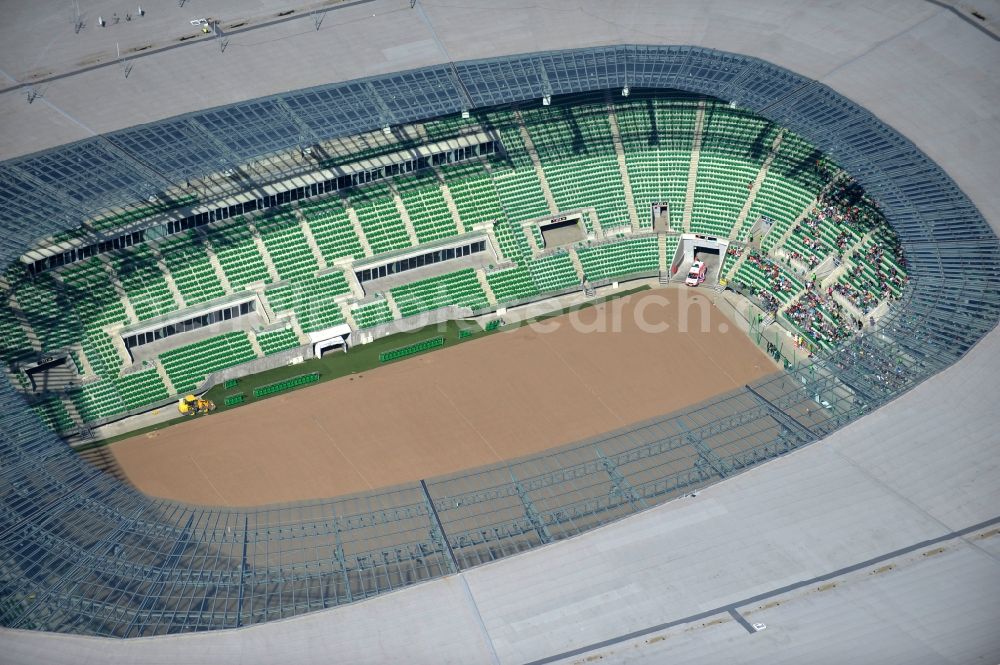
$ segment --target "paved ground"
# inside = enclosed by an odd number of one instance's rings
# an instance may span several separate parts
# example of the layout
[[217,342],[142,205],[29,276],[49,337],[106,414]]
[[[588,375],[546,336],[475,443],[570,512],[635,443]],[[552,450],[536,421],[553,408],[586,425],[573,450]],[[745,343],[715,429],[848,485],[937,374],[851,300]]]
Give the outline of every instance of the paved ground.
[[[419,357],[111,445],[110,449],[123,474],[146,493],[190,502],[220,505],[249,505],[309,499],[370,489],[456,471],[544,450],[690,405],[776,370],[772,364],[707,298],[708,293],[677,289],[645,292],[513,331]],[[668,330],[645,331],[641,321],[658,329],[668,324]]]

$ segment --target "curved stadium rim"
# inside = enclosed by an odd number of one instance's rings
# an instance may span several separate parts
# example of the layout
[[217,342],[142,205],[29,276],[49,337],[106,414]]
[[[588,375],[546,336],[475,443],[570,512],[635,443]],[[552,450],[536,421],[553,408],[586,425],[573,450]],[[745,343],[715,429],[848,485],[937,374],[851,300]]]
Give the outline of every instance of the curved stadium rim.
[[[0,624],[19,628],[124,637],[240,627],[352,602],[578,534],[673,498],[814,441],[871,411],[960,359],[1000,318],[1000,242],[977,210],[946,174],[910,142],[862,108],[821,84],[758,59],[703,48],[628,45],[529,54],[449,64],[303,90],[198,112],[108,134],[0,164],[0,222],[5,232],[0,261],[5,268],[39,237],[76,227],[87,218],[219,170],[219,161],[203,162],[200,153],[208,135],[231,162],[242,163],[309,141],[316,142],[453,113],[565,94],[624,88],[681,90],[725,99],[794,131],[831,156],[875,198],[902,241],[911,281],[877,331],[817,357],[814,364],[760,382],[686,410],[540,455],[365,494],[247,510],[191,506],[148,497],[87,465],[41,423],[6,378],[0,384],[5,411],[0,417],[3,498],[0,519]],[[270,130],[278,127],[296,127],[283,135]],[[260,121],[247,126],[244,111]]]

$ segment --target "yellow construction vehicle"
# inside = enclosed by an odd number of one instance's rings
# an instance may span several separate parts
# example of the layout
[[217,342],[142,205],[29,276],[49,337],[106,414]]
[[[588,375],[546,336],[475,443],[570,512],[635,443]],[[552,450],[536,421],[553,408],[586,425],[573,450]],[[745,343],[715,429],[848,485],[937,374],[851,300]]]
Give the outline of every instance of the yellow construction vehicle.
[[178,409],[181,414],[188,416],[206,414],[216,409],[215,404],[211,401],[192,394],[179,399],[178,404]]

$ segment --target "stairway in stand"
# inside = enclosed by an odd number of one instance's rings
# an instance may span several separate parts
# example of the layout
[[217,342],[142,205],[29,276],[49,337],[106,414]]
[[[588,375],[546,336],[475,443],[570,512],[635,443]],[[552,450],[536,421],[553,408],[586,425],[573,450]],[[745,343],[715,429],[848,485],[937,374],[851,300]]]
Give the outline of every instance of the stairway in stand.
[[249,343],[257,358],[262,358],[266,355],[260,345],[256,334],[248,334],[247,336]]
[[[771,250],[768,253],[774,256],[777,250],[783,248],[785,244],[800,224],[811,212],[818,202],[818,199],[813,199],[788,227],[780,238],[771,246]],[[763,236],[760,240],[760,244],[763,244]]]
[[570,247],[568,253],[577,275],[582,283],[585,277],[583,267],[575,248]]
[[750,249],[748,245],[736,261],[735,261],[728,274],[720,277],[729,281],[730,281],[737,273],[749,254]]
[[403,319],[402,315],[397,303],[391,293],[388,291],[383,294],[387,304],[390,310],[393,315],[394,320]]
[[524,234],[528,244],[532,251],[532,254],[537,256],[542,250],[538,245],[537,241],[530,228],[533,224],[520,225],[520,232]]
[[341,269],[347,282],[352,294],[355,299],[363,299],[366,294],[357,276],[356,272],[353,268],[354,260],[349,257],[345,257],[334,261],[333,266]]
[[373,252],[368,240],[362,227],[354,207],[349,207],[347,210],[348,217],[363,249],[365,257],[369,257],[373,256]]
[[161,362],[155,361],[154,366],[158,375],[165,385],[168,395],[174,395],[178,393]]
[[484,292],[491,307],[497,307],[498,302],[494,293],[488,282],[484,268],[477,268],[475,271],[476,276],[479,283]]
[[551,213],[554,214],[559,211],[536,150],[532,139],[523,120],[523,117],[519,111],[515,111],[514,114],[517,119],[521,137],[526,151],[530,157],[539,180],[544,197]]
[[610,96],[610,91],[606,95],[609,122],[619,168],[623,184],[626,204],[633,232],[639,231],[640,224],[628,171],[617,118]]
[[846,249],[841,264],[822,279],[821,284],[824,288],[838,281],[840,277],[846,273],[848,269],[854,267],[854,262],[850,257],[870,240],[873,235],[874,231],[869,231],[856,242]]
[[683,232],[690,232],[698,166],[702,141],[704,120],[705,102],[703,101],[698,104],[696,115],[693,140],[683,214]]
[[762,165],[751,187],[747,198],[732,227],[729,237],[730,240],[735,240],[742,230],[747,216],[755,201],[758,192],[767,174],[769,167],[775,158],[780,147],[781,142],[784,135],[784,130],[782,130],[775,139],[772,145],[769,153]]
[[205,249],[210,264],[215,274],[223,288],[225,294],[230,295],[234,292],[231,284],[210,242],[207,239],[202,241],[202,245]]
[[186,305],[182,295],[179,290],[175,281],[158,248],[150,244],[149,246],[155,258],[157,266],[163,275],[168,291],[171,295],[175,306],[178,310],[183,309]]
[[124,288],[112,266],[110,260],[106,254],[101,254],[97,257],[103,264],[104,269],[108,273],[110,281],[123,306],[129,323],[138,323],[138,317],[132,304]]
[[[289,320],[293,331],[301,345],[310,344],[311,338],[302,329],[300,324],[297,319],[297,318],[293,317]],[[344,317],[349,323],[354,321],[352,318]],[[347,308],[342,304],[342,310]],[[357,328],[352,325],[352,329],[356,330]]]
[[280,277],[275,266],[268,250],[262,239],[258,230],[254,225],[249,225],[253,233],[252,237],[256,248],[267,270],[271,282],[276,282],[280,281]]
[[464,234],[466,231],[453,197],[445,179],[439,168],[434,167],[440,181],[440,188],[447,207],[451,215],[452,220],[455,225],[458,234]]
[[474,225],[472,230],[481,230],[486,234],[493,249],[499,263],[503,263],[505,260],[502,250],[494,229],[495,221],[489,221]]
[[328,264],[319,247],[316,241],[311,228],[301,211],[296,210],[295,213],[299,221],[301,230],[309,248],[320,269],[328,268]]
[[782,313],[786,312],[809,290],[804,287],[793,295],[786,304],[780,306],[778,310]]
[[411,219],[403,201],[398,191],[390,184],[393,194],[393,199],[398,213],[409,238],[412,246],[420,245],[420,243]]
[[72,399],[64,397],[59,399],[60,400],[66,411],[70,419],[79,431],[85,428],[85,422],[84,420]]
[[43,346],[39,337],[38,337],[19,304],[14,293],[11,291],[8,295],[8,305],[15,319],[20,326],[33,350],[41,353]]

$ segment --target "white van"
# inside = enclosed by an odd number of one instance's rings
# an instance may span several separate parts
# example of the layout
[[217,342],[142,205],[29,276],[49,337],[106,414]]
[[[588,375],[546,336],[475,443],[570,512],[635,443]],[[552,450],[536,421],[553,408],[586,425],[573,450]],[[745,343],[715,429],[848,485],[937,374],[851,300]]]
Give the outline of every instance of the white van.
[[697,286],[704,282],[707,274],[707,265],[701,261],[694,261],[685,280],[685,284],[689,286]]

